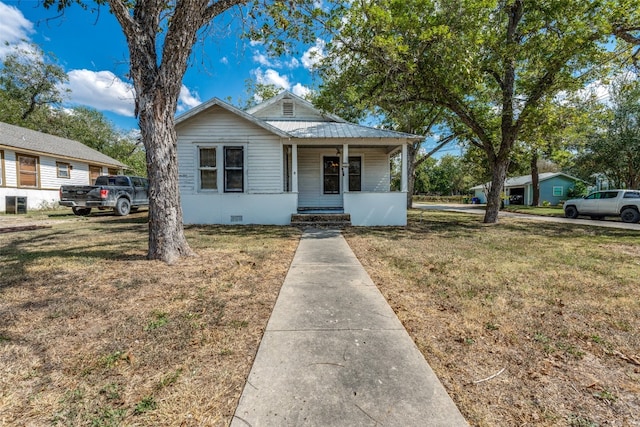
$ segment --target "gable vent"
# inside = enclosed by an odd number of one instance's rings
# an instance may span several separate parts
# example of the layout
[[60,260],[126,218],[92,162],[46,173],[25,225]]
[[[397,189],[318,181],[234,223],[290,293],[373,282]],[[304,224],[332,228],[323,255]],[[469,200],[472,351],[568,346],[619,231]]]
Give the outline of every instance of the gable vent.
[[289,100],[283,100],[282,107],[282,112],[283,116],[287,116],[291,117],[294,116],[294,106],[293,101]]

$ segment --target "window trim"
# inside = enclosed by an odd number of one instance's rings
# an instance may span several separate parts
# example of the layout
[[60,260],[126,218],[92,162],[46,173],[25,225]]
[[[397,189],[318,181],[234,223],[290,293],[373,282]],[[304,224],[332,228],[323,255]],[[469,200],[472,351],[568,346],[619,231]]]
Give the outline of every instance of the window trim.
[[[198,145],[197,148],[197,187],[199,192],[219,192],[219,174],[218,167],[219,161],[218,157],[219,153],[219,145]],[[201,150],[215,150],[215,167],[201,167]],[[211,171],[215,172],[216,180],[216,184],[215,188],[203,188],[202,183],[202,170],[207,171]]]
[[[356,155],[352,156],[350,155],[348,159],[349,164],[348,173],[348,178],[349,192],[362,192],[363,183],[362,182],[363,172],[362,174],[363,162],[363,155]],[[360,164],[359,167],[359,174],[352,174],[351,171],[351,167],[350,167],[352,159],[358,159]],[[359,184],[360,184],[358,189],[351,189],[351,176],[359,176]]]
[[[225,193],[245,193],[245,151],[245,147],[240,145],[223,145],[223,184]],[[228,183],[228,171],[238,171],[238,169],[241,173],[241,185],[240,189],[233,189],[229,188]],[[240,151],[241,155],[242,162],[241,166],[227,166],[227,150]]]
[[[562,186],[553,186],[552,189],[552,195],[555,197],[563,197],[564,195],[564,187]],[[560,191],[557,191],[558,190]]]
[[[16,153],[16,165],[17,183],[19,188],[40,188],[39,157],[35,156],[18,153]],[[21,177],[23,173],[20,166],[20,157],[35,159],[35,172],[32,173],[35,177],[35,186],[27,185],[23,185]]]
[[[64,179],[71,179],[71,164],[69,163],[56,161],[56,174],[57,178]],[[66,176],[62,175],[61,174],[61,167],[64,167],[66,170]]]
[[5,167],[4,156],[4,150],[0,150],[0,187],[5,187],[6,185]]

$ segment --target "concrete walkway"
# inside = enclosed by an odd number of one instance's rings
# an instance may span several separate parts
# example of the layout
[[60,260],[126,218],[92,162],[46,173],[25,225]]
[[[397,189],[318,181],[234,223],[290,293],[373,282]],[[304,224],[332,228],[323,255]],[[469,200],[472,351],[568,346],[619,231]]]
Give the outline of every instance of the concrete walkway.
[[330,230],[308,230],[303,235],[268,324],[231,425],[232,427],[293,426],[463,426],[468,425],[388,304],[371,280],[339,232]]

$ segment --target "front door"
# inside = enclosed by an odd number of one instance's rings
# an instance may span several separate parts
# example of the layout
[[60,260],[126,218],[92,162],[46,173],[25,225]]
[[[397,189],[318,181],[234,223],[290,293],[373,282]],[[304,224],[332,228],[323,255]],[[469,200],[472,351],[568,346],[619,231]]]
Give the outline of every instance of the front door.
[[298,150],[298,208],[313,210],[334,210],[343,208],[343,197],[341,159],[335,149],[317,148],[304,148]]

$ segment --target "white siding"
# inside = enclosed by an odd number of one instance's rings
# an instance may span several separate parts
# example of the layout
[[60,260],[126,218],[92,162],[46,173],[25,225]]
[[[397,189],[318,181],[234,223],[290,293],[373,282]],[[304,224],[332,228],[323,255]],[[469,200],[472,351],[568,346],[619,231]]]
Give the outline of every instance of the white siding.
[[[178,136],[178,145],[177,152],[179,168],[179,186],[182,194],[198,194],[198,145],[216,144],[220,147],[227,145],[242,145],[246,147],[245,160],[246,179],[245,186],[245,193],[256,193],[267,194],[282,193],[283,189],[282,158],[282,145],[279,137],[242,118],[219,107],[214,107],[207,111],[179,124],[176,128]],[[219,165],[219,191],[222,191],[221,184],[222,165]]]
[[276,120],[289,119],[313,121],[325,121],[325,118],[315,110],[300,104],[293,100],[294,104],[294,116],[283,116],[282,100],[279,101],[255,113],[254,116],[266,120]]
[[[299,178],[299,206],[316,208],[342,207],[342,195],[323,195],[322,162],[323,156],[336,156],[336,151],[332,148],[307,148],[299,146],[298,162]],[[388,192],[390,188],[390,170],[389,157],[383,148],[359,148],[355,146],[349,146],[349,156],[353,157],[360,156],[362,160],[362,192]]]

